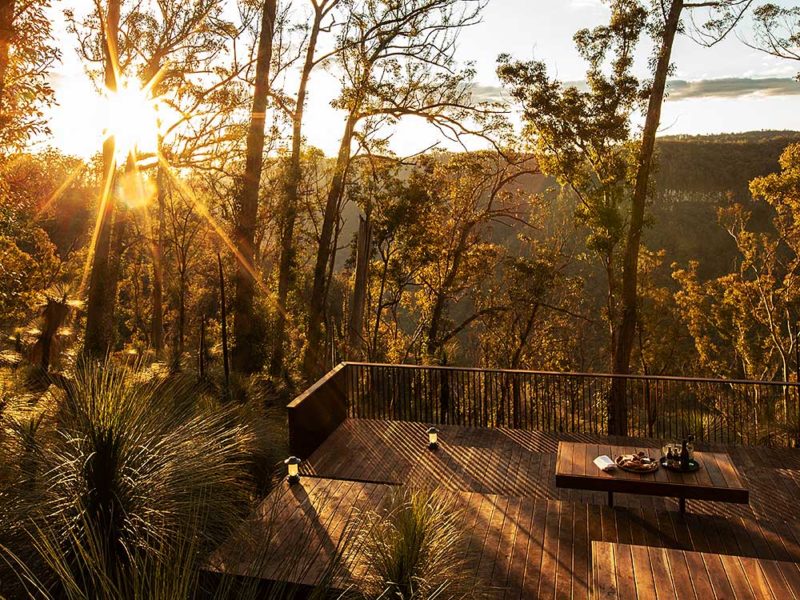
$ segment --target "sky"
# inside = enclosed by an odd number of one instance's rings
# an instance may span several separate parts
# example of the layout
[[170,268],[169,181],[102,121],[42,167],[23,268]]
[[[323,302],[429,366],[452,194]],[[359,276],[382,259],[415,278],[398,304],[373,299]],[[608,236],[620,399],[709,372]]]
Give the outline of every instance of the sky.
[[[676,70],[662,114],[661,135],[704,134],[770,129],[800,129],[800,83],[792,80],[800,69],[798,62],[779,59],[749,48],[735,35],[711,48],[703,48],[686,36],[678,36],[672,55]],[[574,48],[572,37],[577,29],[607,23],[608,8],[601,0],[488,0],[481,22],[461,34],[456,56],[461,63],[474,62],[477,72],[476,83],[484,93],[503,95],[495,73],[497,55],[507,53],[520,60],[534,59],[546,61],[553,75],[564,81],[574,82],[582,80],[586,67]],[[41,143],[53,145],[68,153],[88,157],[98,150],[103,126],[101,117],[102,105],[74,50],[75,41],[65,30],[60,10],[73,6],[79,13],[91,7],[89,0],[64,0],[56,5],[52,18],[57,39],[65,55],[52,80],[58,105],[50,111],[52,138]],[[312,78],[305,130],[309,143],[320,148],[328,155],[335,155],[343,126],[344,115],[330,107],[330,100],[336,92],[336,84],[332,74],[319,70]],[[437,133],[418,120],[403,120],[391,135],[390,147],[400,155],[413,154],[439,141]],[[649,51],[644,46],[636,64],[637,75],[646,76]],[[738,36],[746,39],[750,33],[745,25]],[[779,4],[790,5],[794,3],[787,0]]]

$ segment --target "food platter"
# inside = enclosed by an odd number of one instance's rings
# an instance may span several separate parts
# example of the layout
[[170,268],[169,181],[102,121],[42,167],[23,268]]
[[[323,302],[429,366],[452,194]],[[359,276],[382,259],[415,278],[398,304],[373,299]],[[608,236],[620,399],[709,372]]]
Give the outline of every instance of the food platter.
[[637,454],[631,454],[616,456],[615,461],[619,468],[628,472],[643,474],[653,473],[658,469],[659,465],[658,460],[650,458],[642,451]]

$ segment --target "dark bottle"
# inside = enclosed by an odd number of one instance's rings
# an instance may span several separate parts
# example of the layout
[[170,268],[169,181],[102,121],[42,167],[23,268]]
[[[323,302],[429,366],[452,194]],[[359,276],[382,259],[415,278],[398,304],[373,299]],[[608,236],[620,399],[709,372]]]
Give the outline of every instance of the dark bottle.
[[681,470],[685,471],[689,471],[690,465],[690,456],[688,448],[688,440],[684,439],[682,443],[682,447],[680,455],[680,466]]
[[666,458],[666,466],[670,467],[670,468],[674,467],[674,461],[675,457],[671,446],[670,446],[667,453]]

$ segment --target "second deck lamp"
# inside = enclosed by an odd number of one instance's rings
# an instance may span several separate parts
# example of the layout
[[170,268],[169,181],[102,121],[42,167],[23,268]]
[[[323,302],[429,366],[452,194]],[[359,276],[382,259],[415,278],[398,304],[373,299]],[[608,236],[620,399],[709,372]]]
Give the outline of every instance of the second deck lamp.
[[427,430],[428,440],[428,447],[430,450],[434,450],[438,449],[438,435],[439,431],[436,427],[431,427]]

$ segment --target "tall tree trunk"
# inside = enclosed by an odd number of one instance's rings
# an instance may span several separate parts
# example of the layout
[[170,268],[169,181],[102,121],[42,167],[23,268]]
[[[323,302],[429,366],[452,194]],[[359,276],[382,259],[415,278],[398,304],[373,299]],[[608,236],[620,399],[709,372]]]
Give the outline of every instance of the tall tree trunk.
[[368,214],[366,219],[360,216],[357,244],[355,279],[348,330],[348,359],[354,359],[358,357],[362,344],[363,336],[362,336],[367,287],[371,241],[372,223]]
[[234,238],[238,254],[233,307],[234,317],[234,344],[232,352],[232,366],[237,372],[250,373],[257,371],[263,365],[263,352],[264,332],[261,317],[255,313],[254,301],[255,291],[255,232],[257,223],[258,197],[263,161],[266,113],[268,99],[270,66],[272,57],[272,42],[276,13],[277,0],[264,0],[258,46],[255,86],[246,149],[246,163],[237,200]]
[[302,141],[302,129],[308,82],[313,69],[317,41],[321,26],[322,12],[320,7],[315,7],[315,18],[310,35],[298,90],[295,110],[292,116],[293,127],[292,138],[292,146],[281,214],[281,228],[277,307],[277,316],[274,333],[275,341],[269,370],[272,376],[279,376],[284,370],[284,349],[287,318],[287,308],[286,304],[291,280],[291,273],[294,256],[293,242],[300,183],[302,178],[301,163]]
[[223,361],[223,369],[226,392],[229,387],[230,375],[227,328],[227,311],[224,274],[221,256],[219,252],[217,253],[218,263],[219,284],[220,292],[220,313]]
[[14,20],[15,4],[16,0],[0,0],[0,130],[4,125],[4,99],[5,85],[9,61],[10,50],[14,32]]
[[388,242],[385,255],[381,253],[383,264],[381,273],[381,277],[376,306],[372,345],[369,357],[371,362],[374,362],[377,356],[377,351],[383,304],[383,300],[388,274],[388,269],[390,258],[390,246],[391,242]]
[[151,330],[151,347],[159,354],[163,348],[163,256],[165,219],[165,179],[163,166],[159,163],[157,167],[156,181],[157,189],[157,201],[158,219],[156,237],[152,250],[153,266],[152,305]]
[[347,120],[342,138],[335,168],[325,208],[314,271],[312,293],[310,298],[306,348],[303,359],[303,370],[306,378],[310,380],[319,375],[324,367],[324,350],[321,346],[322,336],[322,323],[326,301],[326,272],[331,252],[335,225],[337,218],[337,210],[344,192],[346,175],[351,157],[351,144],[358,117],[352,112]]
[[[89,357],[102,358],[110,351],[113,338],[113,315],[116,298],[116,281],[112,281],[113,274],[110,262],[111,239],[115,208],[115,201],[113,195],[113,183],[116,167],[114,138],[109,136],[103,143],[103,178],[101,203],[99,209],[98,221],[88,295],[86,332],[84,342],[84,351]],[[109,0],[104,26],[104,53],[105,57],[104,76],[106,89],[112,92],[117,89],[116,66],[121,0]]]
[[469,223],[460,233],[458,244],[453,252],[453,259],[452,264],[436,296],[428,330],[426,346],[426,352],[429,360],[440,360],[436,355],[441,348],[440,331],[441,323],[444,316],[447,302],[447,294],[451,288],[459,271],[462,258],[467,246],[468,237],[472,227]]
[[[623,259],[622,292],[622,315],[617,337],[617,343],[614,358],[614,374],[626,374],[630,373],[630,358],[635,339],[638,298],[638,262],[656,134],[659,126],[667,78],[669,73],[672,48],[684,5],[684,0],[673,0],[665,23],[651,90],[638,158],[635,185],[632,198],[631,216]],[[627,406],[626,397],[627,379],[622,378],[613,380],[609,410],[609,433],[613,435],[627,435]]]

